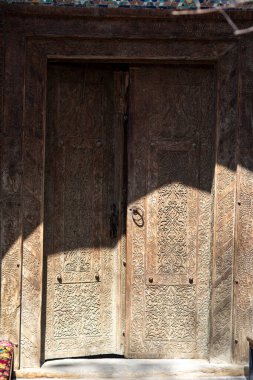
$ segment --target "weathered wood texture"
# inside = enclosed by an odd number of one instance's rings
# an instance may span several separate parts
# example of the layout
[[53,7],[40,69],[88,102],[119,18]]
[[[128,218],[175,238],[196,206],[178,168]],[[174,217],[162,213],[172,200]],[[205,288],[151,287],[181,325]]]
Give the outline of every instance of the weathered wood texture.
[[127,241],[128,254],[127,259],[127,304],[128,340],[127,357],[198,358],[207,358],[209,351],[209,317],[211,266],[211,233],[214,163],[215,135],[215,93],[213,68],[191,67],[170,68],[155,66],[151,68],[130,68],[130,100],[131,130],[129,140],[129,193]]
[[234,286],[235,290],[234,295],[234,357],[236,362],[245,362],[248,358],[248,348],[244,341],[247,335],[252,336],[253,328],[253,279],[252,275],[253,271],[253,152],[252,150],[253,142],[253,43],[251,38],[246,38],[241,41],[240,51],[241,53],[240,60],[240,107],[239,111],[240,119],[239,141],[238,178],[237,200],[236,204],[237,218],[236,254],[235,259]]
[[[212,314],[212,332],[211,359],[219,361],[231,361],[232,357],[232,319],[233,285],[233,271],[235,230],[235,207],[236,185],[236,143],[238,120],[237,115],[238,93],[238,53],[237,49],[233,49],[226,54],[219,60],[218,67],[218,91],[217,114],[218,120],[217,143],[217,159],[215,181],[215,205],[214,238],[213,273]],[[226,87],[223,83],[227,83]]]
[[[220,14],[216,13],[212,14],[196,16],[183,16],[179,19],[171,14],[171,10],[137,9],[95,9],[71,7],[59,7],[37,6],[36,8],[30,5],[8,5],[1,3],[0,8],[3,14],[7,16],[8,27],[14,26],[15,30],[27,33],[32,30],[34,35],[60,35],[65,37],[67,35],[79,36],[84,35],[92,37],[97,36],[110,38],[119,37],[125,38],[127,36],[131,38],[139,36],[143,38],[154,38],[159,39],[163,38],[171,40],[177,38],[189,39],[220,40],[228,39],[235,40],[231,28]],[[252,25],[252,9],[247,11],[231,12],[233,19],[237,21],[243,27]],[[28,23],[23,22],[24,18],[30,19]]]
[[116,353],[122,354],[119,344],[122,336],[121,321],[121,283],[120,274],[124,267],[122,263],[120,237],[121,231],[120,220],[122,196],[123,150],[123,116],[125,92],[124,72],[83,65],[50,67],[48,79],[48,109],[46,143],[45,211],[44,220],[44,242],[45,268],[47,272],[44,277],[45,287],[45,303],[44,307],[45,319],[45,359],[65,357],[83,356]]
[[1,337],[11,340],[15,345],[15,366],[19,367],[20,313],[20,294],[22,261],[21,254],[22,250],[21,245],[22,227],[21,222],[22,218],[21,203],[22,191],[21,187],[22,175],[22,122],[23,88],[24,52],[23,37],[15,33],[8,36],[4,35],[4,55],[1,54],[1,66],[2,82],[4,86],[1,104],[5,105],[1,115],[2,119],[1,132],[2,141],[1,152],[1,201],[2,205],[1,224],[1,307],[0,333]]
[[[79,56],[84,56],[93,52],[94,56],[98,56],[102,52],[102,56],[110,56],[112,53],[114,57],[125,55],[127,51],[130,58],[133,54],[136,60],[136,51],[142,60],[147,55],[148,51],[152,51],[154,58],[158,49],[161,55],[159,57],[168,59],[168,56],[175,59],[180,50],[176,44],[170,44],[169,49],[163,41],[153,49],[152,44],[147,41],[144,44],[139,41],[132,41],[133,45],[127,41],[114,42],[112,45],[108,46],[108,44],[103,45],[99,40],[91,41],[87,40],[85,44],[80,44],[81,40],[77,41],[74,39],[38,39],[28,39],[27,52],[27,56],[36,66],[35,62],[41,62],[37,65],[40,71],[32,70],[27,70],[32,72],[34,84],[34,95],[30,97],[34,103],[38,95],[40,96],[41,92],[40,80],[45,76],[45,60],[46,55],[55,56],[59,56],[59,52],[64,55],[73,57],[74,52]],[[222,42],[219,46],[219,43],[213,51],[210,44],[197,44],[199,49],[198,57],[196,54],[192,54],[194,44],[192,44],[192,49],[182,53],[187,54],[189,58],[198,60],[201,55],[205,56],[209,48],[208,58],[217,57],[217,49],[228,48],[229,45]],[[30,350],[34,358],[36,357],[36,363],[31,363],[34,367],[39,359],[39,344],[35,343],[25,346],[30,348],[24,355]],[[43,104],[38,97],[37,104],[41,107],[37,114],[43,116]],[[41,297],[42,289],[42,283],[38,288],[37,300]],[[27,301],[28,315],[32,315],[32,309]],[[40,341],[40,330],[36,330],[37,334],[36,342]],[[30,366],[30,362],[25,360],[22,366]],[[42,253],[35,249],[40,261]],[[35,281],[39,284],[41,275],[40,273]],[[22,337],[26,337],[24,327],[24,334],[21,332]],[[33,92],[33,88],[29,88],[29,93]],[[135,42],[136,48],[132,49]],[[26,306],[24,301],[24,311]],[[38,185],[38,191],[41,191]],[[28,329],[28,335],[31,335],[29,331]],[[32,281],[29,286],[33,285]],[[35,89],[37,85],[38,90]]]
[[43,195],[44,191],[43,187],[44,175],[44,134],[46,105],[45,101],[46,97],[46,83],[41,80],[46,74],[46,59],[35,54],[26,57],[25,78],[24,115],[23,146],[23,166],[24,170],[23,183],[23,259],[22,282],[21,337],[21,367],[29,367],[40,366],[41,335],[40,333],[41,325],[42,280],[43,234]]
[[[252,58],[252,44],[249,39],[242,43],[241,64],[237,65],[237,48],[239,41],[234,38],[230,28],[220,16],[215,15],[200,18],[184,17],[179,21],[167,11],[139,10],[68,9],[64,8],[0,5],[4,34],[4,76],[4,102],[2,137],[3,147],[1,154],[1,224],[1,244],[2,266],[1,289],[1,335],[11,339],[18,345],[21,338],[21,365],[28,367],[41,365],[41,331],[43,231],[43,165],[47,60],[109,60],[129,62],[166,62],[215,63],[218,68],[218,82],[217,122],[218,126],[217,165],[215,181],[214,256],[212,311],[211,355],[217,360],[232,360],[233,341],[238,335],[238,344],[233,347],[235,361],[245,360],[247,343],[245,339],[251,328],[251,305],[248,294],[252,291],[250,276],[251,268],[251,187],[252,155],[251,151],[252,87],[252,68],[249,63]],[[240,183],[236,190],[244,200],[238,208],[237,220],[234,215],[235,187],[235,144],[237,81],[237,69],[240,69],[242,96],[240,103],[241,110],[240,147]],[[235,273],[241,278],[235,286],[234,318],[235,324],[234,339],[232,332],[232,296],[234,237],[236,241]],[[248,26],[253,20],[252,11],[232,13],[241,26]],[[21,267],[23,272],[21,330],[20,325],[20,305]],[[208,355],[205,336],[201,350],[204,356]],[[16,366],[19,365],[19,350],[17,346],[16,351]],[[205,312],[202,319],[203,325],[208,327]],[[21,183],[23,166],[24,168],[23,189]],[[204,281],[207,299],[209,292]],[[237,239],[234,234],[236,222]],[[24,137],[22,146],[22,133]]]

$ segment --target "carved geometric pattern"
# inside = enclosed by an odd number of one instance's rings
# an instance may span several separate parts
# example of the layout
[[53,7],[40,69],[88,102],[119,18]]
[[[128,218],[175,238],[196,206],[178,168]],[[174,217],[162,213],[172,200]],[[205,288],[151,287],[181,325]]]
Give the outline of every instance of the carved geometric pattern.
[[237,98],[238,78],[235,74],[238,54],[235,48],[220,59],[218,69],[219,77],[219,81],[227,84],[226,88],[221,86],[219,90],[219,97],[220,101],[219,110],[219,121],[218,136],[219,146],[217,154],[217,163],[215,177],[215,210],[214,233],[213,287],[212,296],[213,307],[212,310],[211,353],[210,353],[212,360],[225,361],[229,362],[232,357],[232,326],[231,322],[232,318],[232,301],[233,277],[235,230],[235,223],[236,169],[236,130],[238,123],[236,110],[234,105],[237,104]]
[[85,284],[82,283],[78,284],[63,284],[55,285],[54,290],[54,310],[53,331],[54,337],[72,337],[86,335],[96,336],[101,334],[101,309],[100,292],[101,294],[100,284],[96,283],[87,283]]
[[[42,154],[43,142],[43,135],[42,110],[44,93],[41,85],[44,71],[44,63],[37,48],[40,44],[36,41],[36,47],[32,53],[37,56],[29,67],[31,59],[29,55],[27,61],[28,65],[27,70],[28,75],[26,81],[27,94],[25,104],[28,111],[25,118],[24,129],[25,130],[24,139],[27,150],[24,154],[24,192],[28,189],[30,202],[25,203],[23,210],[27,209],[31,210],[35,209],[39,210],[39,216],[38,220],[41,221],[42,211],[41,213],[42,197],[41,190],[43,186],[42,166],[43,158]],[[18,190],[21,176],[19,171],[19,167],[16,163],[22,163],[19,146],[21,146],[21,135],[17,135],[17,130],[16,126],[22,124],[23,116],[23,111],[21,103],[17,100],[23,98],[23,84],[21,85],[17,79],[22,77],[24,70],[24,53],[22,41],[23,37],[22,32],[19,36],[10,34],[12,40],[6,44],[6,50],[10,53],[14,48],[20,58],[18,64],[11,59],[12,54],[7,54],[6,59],[9,73],[5,79],[6,88],[12,89],[5,94],[6,119],[4,125],[8,135],[3,144],[12,156],[11,159],[3,155],[3,186]],[[2,244],[3,252],[7,253],[4,259],[6,267],[13,269],[9,271],[10,276],[2,276],[2,316],[8,316],[10,323],[8,331],[13,337],[13,341],[19,341],[19,306],[20,300],[18,296],[16,300],[12,305],[13,314],[9,314],[9,307],[5,307],[5,294],[9,297],[12,293],[5,293],[4,288],[6,285],[4,282],[12,284],[12,288],[16,289],[17,295],[20,288],[20,281],[13,282],[20,277],[19,270],[15,270],[15,277],[13,268],[17,258],[20,258],[21,250],[18,246],[19,242],[17,240],[17,247],[13,246],[9,252]],[[24,282],[27,291],[22,298],[23,303],[22,308],[22,326],[23,324],[23,314],[30,323],[30,328],[34,328],[37,318],[33,319],[34,311],[33,304],[29,305],[25,298],[33,288],[34,298],[40,298],[41,294],[41,282],[40,271],[30,271],[31,264],[33,256],[32,252],[36,252],[37,264],[42,267],[41,259],[42,255],[41,245],[36,242],[41,241],[42,231],[40,229],[38,237],[26,241],[29,249],[25,245],[23,248],[24,255],[28,266],[23,269],[28,278],[32,278],[35,285],[35,289],[32,287],[31,280],[28,284]],[[200,228],[202,252],[202,258],[198,264],[203,274],[201,285],[197,284],[200,290],[198,299],[205,305],[208,299],[208,295],[205,287],[205,270],[208,266],[205,253],[210,245],[208,234],[205,233],[207,227],[206,222],[208,219],[208,208],[207,204],[208,196],[204,190],[200,195],[200,206],[205,210],[204,217],[200,217]],[[29,340],[29,331],[22,327],[22,338],[21,343],[22,365],[30,367],[33,365],[39,365],[40,359],[40,327],[38,326],[37,332],[34,341]],[[220,352],[230,346],[231,334],[227,340],[226,330],[222,328],[224,327],[224,319],[230,316],[225,308],[220,308],[222,317],[215,324],[217,331],[221,328],[221,332],[217,338],[217,344],[213,352]],[[249,129],[244,140],[242,140],[242,151],[247,144],[253,145],[250,137],[251,125],[249,122],[250,106],[252,98],[252,93],[244,94],[241,102],[244,108],[243,133],[245,133],[247,124]],[[221,99],[223,104],[228,103],[232,104],[231,109],[225,110],[224,115],[232,115],[236,112],[235,102],[231,95],[238,91],[228,86],[228,90]],[[37,221],[35,215],[25,215],[24,236],[36,226]],[[194,36],[199,38],[201,29],[205,25],[193,25],[194,23],[189,22],[189,28]],[[248,79],[248,71],[244,77],[242,86],[246,93],[252,88],[252,80]],[[176,346],[177,350],[193,352],[192,344],[186,345],[181,342],[177,342]],[[233,64],[233,76],[229,78],[224,77],[223,83],[225,88],[232,81],[233,83],[236,73],[236,64]],[[215,52],[215,57],[229,45],[216,43],[215,49],[211,48],[212,52]],[[250,315],[246,314],[242,316],[238,315],[238,321],[246,321],[242,324],[252,327],[253,324],[248,321]],[[30,160],[28,155],[37,141],[40,147],[34,155],[33,153]],[[227,137],[231,135],[231,131],[228,127],[221,140],[226,140]],[[251,62],[252,49],[246,53],[250,55],[241,63]],[[40,28],[40,24],[32,24],[28,27],[30,31]],[[227,33],[227,27],[217,24],[221,31]],[[12,169],[12,173],[8,172],[4,166],[11,164]],[[19,220],[19,216],[10,214],[12,221]],[[236,62],[236,56],[229,56],[230,62]],[[251,154],[243,152],[243,155],[250,160]],[[17,237],[20,233],[20,225],[18,221],[17,226]],[[4,192],[4,196],[8,196],[15,192],[10,190],[10,192]],[[31,54],[31,46],[33,45],[28,42],[28,53]],[[33,126],[32,136],[29,136],[29,132],[30,126]],[[144,271],[144,268],[138,267],[136,271],[140,272]],[[70,51],[72,47],[68,47],[65,43],[66,51]],[[49,47],[51,52],[56,51],[58,49]],[[17,204],[16,210],[18,215],[20,206]],[[248,222],[245,218],[241,221],[247,225]],[[47,50],[47,44],[42,40],[43,45]],[[16,201],[19,201],[19,193],[17,193]],[[231,294],[231,289],[228,288],[227,294]],[[201,2],[205,8],[207,2]],[[15,150],[11,142],[15,141]],[[140,282],[136,286],[136,293],[139,286]],[[83,341],[79,341],[80,345],[84,345]],[[17,112],[13,113],[14,105]],[[55,344],[59,349],[60,343]],[[159,345],[160,352],[164,351]],[[5,216],[3,214],[3,224],[5,220]],[[63,46],[62,41],[58,46]],[[200,315],[200,320],[205,318]],[[213,23],[209,23],[213,29]],[[204,49],[200,49],[202,55]],[[135,346],[131,347],[135,352]],[[5,322],[0,325],[6,326]],[[227,119],[223,117],[222,122]],[[54,24],[51,28],[56,28]],[[209,44],[204,44],[206,48]],[[7,305],[12,304],[7,301]],[[235,151],[234,147],[230,150]],[[224,67],[228,65],[225,62]],[[36,119],[36,128],[34,123]],[[229,141],[227,147],[231,144]],[[201,335],[198,339],[201,341]],[[243,343],[246,340],[242,338]],[[103,2],[99,3],[104,6]],[[221,304],[226,298],[219,303]],[[219,312],[218,308],[215,313]],[[218,50],[216,54],[216,46]],[[247,179],[244,182],[246,185]],[[15,168],[13,165],[15,161]],[[203,326],[205,328],[206,322]]]
[[[211,262],[211,239],[214,157],[213,148],[215,127],[213,122],[214,100],[213,74],[211,70],[178,69],[166,68],[135,70],[132,86],[134,87],[133,140],[134,169],[132,169],[130,180],[135,184],[130,194],[131,206],[144,210],[144,226],[137,226],[128,219],[128,254],[132,271],[129,275],[130,283],[131,312],[129,326],[130,340],[127,355],[131,357],[174,357],[191,358],[208,357]],[[187,94],[191,93],[194,104],[192,108],[185,104],[183,108],[173,106],[175,101],[168,89],[179,88]],[[149,94],[154,100],[152,108],[147,107],[147,98],[142,94]],[[141,116],[145,113],[145,132]],[[188,132],[180,134],[183,129]],[[178,121],[179,129],[175,129]],[[181,92],[180,98],[184,98]]]
[[[196,294],[196,287],[164,286],[155,287],[151,286],[145,289],[146,312],[145,325],[145,338],[150,339],[172,340],[179,341],[194,341],[196,333],[196,307],[195,302]],[[169,308],[165,306],[169,304]]]
[[85,272],[90,271],[91,265],[91,251],[93,250],[87,249],[79,249],[78,251],[72,250],[74,251],[70,251],[64,252],[65,257],[64,258],[64,272]]
[[[117,105],[112,103],[110,94],[114,84],[114,71],[108,71],[66,67],[49,70],[51,87],[48,92],[49,104],[46,147],[45,210],[45,253],[47,260],[46,280],[47,286],[44,306],[46,315],[45,326],[45,359],[119,352],[116,344],[118,333],[118,324],[121,319],[121,310],[113,299],[119,286],[118,267],[120,260],[120,247],[110,237],[108,214],[112,203],[120,200],[121,184],[118,178],[122,168],[120,159],[115,157],[118,153],[114,149],[115,128],[114,111]],[[55,107],[59,112],[55,114]]]
[[[235,330],[234,335],[237,342],[235,346],[235,357],[238,362],[245,363],[248,359],[248,345],[246,339],[247,336],[252,337],[253,331],[253,279],[252,275],[253,267],[253,176],[252,153],[252,126],[248,123],[243,123],[240,142],[242,150],[240,160],[240,166],[238,172],[239,187],[237,211],[237,242],[235,261],[235,281],[234,288],[235,300],[234,304],[235,322]],[[252,101],[253,89],[248,86],[244,91],[244,103],[242,107],[243,113],[243,120],[248,112],[252,113]],[[244,61],[250,78],[253,78],[253,65]],[[249,52],[253,52],[252,42],[250,42],[250,47]],[[244,78],[245,89],[248,83]]]
[[[33,128],[29,127],[24,129],[23,139],[24,143],[22,148],[23,154],[23,190],[22,198],[23,220],[22,232],[23,242],[22,253],[23,257],[22,276],[22,283],[21,334],[21,349],[20,354],[22,367],[34,367],[40,364],[39,355],[41,348],[41,334],[38,334],[41,328],[41,298],[43,254],[43,246],[42,242],[43,230],[41,222],[43,218],[43,157],[44,152],[43,145],[43,134],[40,133],[43,123],[42,119],[38,118],[40,108],[43,103],[43,91],[41,85],[36,86],[36,78],[42,67],[41,62],[37,61],[35,57],[31,57],[26,63],[27,71],[29,74],[26,79],[27,87],[25,94],[25,103],[27,108],[23,109],[24,124],[31,126],[36,119],[36,126]],[[37,101],[32,100],[30,90],[32,87],[37,97]],[[27,342],[27,349],[25,345]]]
[[234,336],[237,341],[234,347],[235,360],[240,363],[244,363],[248,362],[248,344],[246,340],[247,336],[253,337],[253,279],[252,275],[253,271],[253,157],[252,153],[253,135],[252,123],[253,107],[253,64],[250,58],[253,53],[253,43],[252,39],[245,39],[241,48],[242,55],[240,59],[241,65],[241,69],[244,74],[242,77],[240,98],[241,112],[240,110],[239,135],[238,139],[239,143],[238,187],[237,210],[237,233],[235,261],[235,278],[236,282],[234,285],[234,315],[235,327]]
[[186,268],[187,252],[187,187],[178,181],[186,179],[184,173],[188,170],[181,171],[184,168],[188,169],[187,160],[187,154],[183,154],[179,152],[160,151],[158,155],[158,188],[165,183],[169,185],[161,187],[158,191],[158,222],[157,231],[158,251],[157,255],[158,273],[166,273],[170,274],[177,273],[185,273]]

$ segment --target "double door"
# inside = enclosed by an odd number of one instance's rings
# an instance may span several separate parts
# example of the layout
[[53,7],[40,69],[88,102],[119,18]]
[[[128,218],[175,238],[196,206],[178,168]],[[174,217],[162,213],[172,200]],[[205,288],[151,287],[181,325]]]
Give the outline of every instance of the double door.
[[134,358],[204,358],[208,356],[209,338],[209,317],[212,246],[212,210],[215,132],[215,90],[213,69],[209,66],[133,65],[52,64],[48,71],[44,217],[44,345],[45,359],[110,354],[118,354]]

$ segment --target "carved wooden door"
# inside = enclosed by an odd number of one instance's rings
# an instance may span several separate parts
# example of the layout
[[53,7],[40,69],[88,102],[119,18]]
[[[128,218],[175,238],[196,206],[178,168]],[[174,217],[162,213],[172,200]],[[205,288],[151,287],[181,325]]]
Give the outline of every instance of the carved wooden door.
[[215,107],[214,74],[211,67],[184,66],[133,67],[130,72],[130,100],[129,165],[129,199],[127,220],[127,356],[135,358],[141,357],[160,358],[188,358],[207,357],[209,337],[209,313],[210,293],[212,202],[215,141]]
[[45,359],[115,353],[122,353],[122,312],[123,306],[121,285],[123,281],[121,275],[122,264],[121,223],[123,139],[123,120],[126,77],[124,72],[113,68],[109,70],[86,66],[53,65],[49,70],[48,81],[48,103],[46,149],[44,240],[45,263],[44,290]]

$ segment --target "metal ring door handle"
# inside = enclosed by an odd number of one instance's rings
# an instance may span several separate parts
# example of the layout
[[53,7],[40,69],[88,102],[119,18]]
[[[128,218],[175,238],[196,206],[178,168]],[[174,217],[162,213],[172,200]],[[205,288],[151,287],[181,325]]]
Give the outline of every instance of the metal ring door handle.
[[144,225],[144,210],[142,208],[138,207],[134,207],[131,209],[130,210],[132,214],[132,218],[135,224],[139,227],[143,227]]

